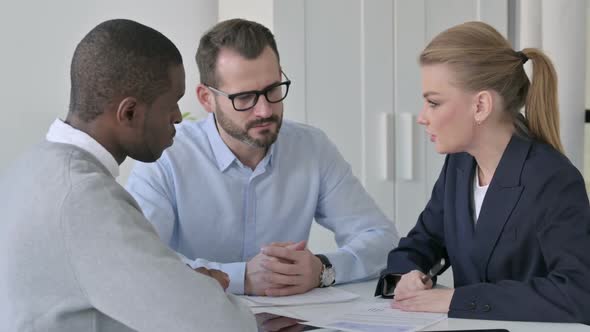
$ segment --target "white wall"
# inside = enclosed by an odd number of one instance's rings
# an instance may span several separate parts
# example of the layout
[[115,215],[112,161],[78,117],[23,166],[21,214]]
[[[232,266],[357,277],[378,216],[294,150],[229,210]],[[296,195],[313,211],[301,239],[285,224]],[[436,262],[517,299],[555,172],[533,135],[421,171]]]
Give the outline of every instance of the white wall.
[[588,84],[590,81],[590,6],[589,1],[587,1],[586,12],[586,18],[587,16],[586,25],[586,38],[585,42],[586,50],[586,65],[587,63],[585,74],[586,72],[586,81],[587,83],[585,87],[585,105],[586,109],[590,109],[590,84]]
[[264,25],[272,31],[273,27],[273,16],[274,0],[219,0],[219,21],[221,21],[233,18],[242,18],[255,21]]
[[[194,58],[201,34],[217,21],[217,0],[184,0],[154,1],[128,0],[124,1],[110,0],[82,1],[67,0],[57,1],[30,1],[4,3],[0,12],[0,39],[2,43],[2,55],[0,63],[0,99],[3,103],[0,125],[0,171],[23,150],[42,139],[51,123],[57,117],[66,118],[69,100],[69,65],[76,45],[89,30],[104,20],[116,18],[132,19],[159,30],[174,42],[182,53],[187,75],[187,91],[180,103],[181,111],[191,111],[198,117],[204,114],[193,92],[199,77]],[[121,171],[120,181],[125,182],[131,164],[127,161]]]
[[543,42],[542,47],[554,64],[558,77],[558,91],[560,118],[560,128],[561,138],[566,155],[579,170],[583,172],[584,164],[584,142],[585,88],[585,71],[580,68],[586,68],[586,46],[583,42],[586,38],[586,20],[587,0],[579,0],[558,1],[553,0],[542,0],[542,8]]
[[[586,83],[585,90],[585,108],[590,110],[590,5],[587,0],[586,15],[587,19],[586,20],[586,75],[585,79]],[[584,137],[585,135],[584,144],[584,176],[586,183],[587,190],[590,196],[590,124],[586,122]]]

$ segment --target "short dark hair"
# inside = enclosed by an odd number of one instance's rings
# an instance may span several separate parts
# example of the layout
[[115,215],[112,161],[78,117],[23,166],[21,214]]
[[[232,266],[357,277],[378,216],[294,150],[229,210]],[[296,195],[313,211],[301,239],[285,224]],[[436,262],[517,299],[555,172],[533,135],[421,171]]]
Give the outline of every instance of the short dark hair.
[[74,113],[81,119],[87,122],[91,121],[101,114],[109,104],[117,97],[133,96],[149,105],[160,95],[170,88],[169,70],[172,65],[182,65],[182,57],[178,49],[169,39],[159,32],[151,28],[136,22],[124,19],[116,19],[103,22],[90,31],[80,42],[77,46],[71,64],[71,90],[69,112]]
[[216,71],[216,64],[219,52],[221,48],[227,48],[236,52],[247,59],[256,59],[268,45],[273,50],[280,63],[280,58],[275,39],[271,31],[263,25],[256,22],[240,19],[230,19],[217,24],[208,31],[200,40],[199,46],[196,55],[196,60],[200,74],[200,80],[202,84],[215,86],[219,83]]

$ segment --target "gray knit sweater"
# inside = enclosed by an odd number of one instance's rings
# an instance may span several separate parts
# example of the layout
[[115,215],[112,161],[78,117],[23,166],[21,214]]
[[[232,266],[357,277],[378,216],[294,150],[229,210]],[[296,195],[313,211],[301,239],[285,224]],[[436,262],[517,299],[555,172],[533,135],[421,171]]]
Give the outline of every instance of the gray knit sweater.
[[247,331],[256,329],[253,315],[235,297],[226,295],[216,281],[189,269],[160,240],[132,197],[114,179],[97,159],[87,152],[72,145],[44,142],[35,147],[18,160],[0,176],[0,250],[3,254],[0,260],[0,331],[77,331]]

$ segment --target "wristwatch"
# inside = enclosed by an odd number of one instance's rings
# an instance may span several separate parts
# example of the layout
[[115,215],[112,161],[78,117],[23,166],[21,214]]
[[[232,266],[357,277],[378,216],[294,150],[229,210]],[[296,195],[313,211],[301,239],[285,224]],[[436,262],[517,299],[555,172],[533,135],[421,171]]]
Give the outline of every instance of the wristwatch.
[[328,258],[324,255],[319,254],[315,256],[318,257],[322,263],[322,270],[320,276],[320,280],[319,287],[324,288],[322,287],[327,287],[332,286],[335,282],[335,270]]

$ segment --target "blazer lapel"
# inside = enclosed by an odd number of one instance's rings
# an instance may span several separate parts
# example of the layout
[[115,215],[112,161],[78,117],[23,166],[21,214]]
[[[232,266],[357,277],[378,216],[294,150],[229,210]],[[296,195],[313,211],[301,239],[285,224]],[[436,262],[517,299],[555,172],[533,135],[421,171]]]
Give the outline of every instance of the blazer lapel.
[[482,281],[487,280],[487,267],[492,253],[505,225],[518,201],[522,192],[523,188],[520,183],[520,176],[531,145],[530,141],[524,138],[514,135],[508,145],[499,163],[484,199],[475,230],[474,243],[474,250],[472,253],[473,260],[476,264]]
[[472,198],[471,189],[471,180],[473,177],[475,166],[475,161],[473,157],[466,154],[467,158],[464,159],[456,170],[457,174],[456,181],[456,194],[455,207],[459,237],[464,242],[470,243],[472,239],[474,230],[473,224],[474,226],[471,210],[471,202]]

